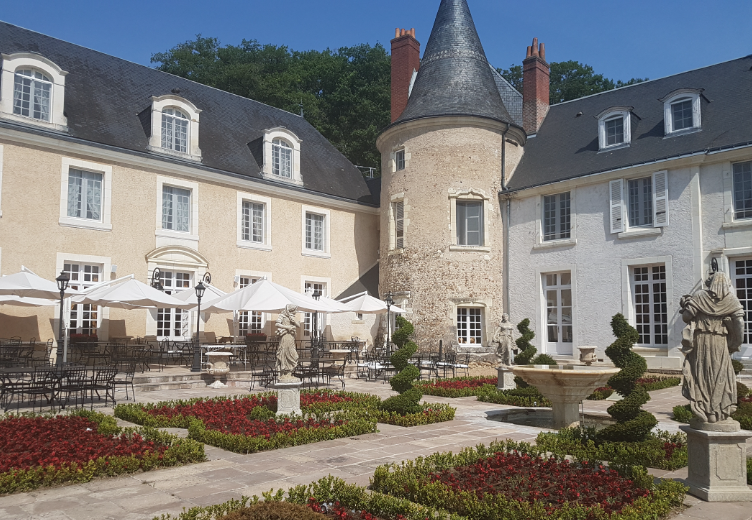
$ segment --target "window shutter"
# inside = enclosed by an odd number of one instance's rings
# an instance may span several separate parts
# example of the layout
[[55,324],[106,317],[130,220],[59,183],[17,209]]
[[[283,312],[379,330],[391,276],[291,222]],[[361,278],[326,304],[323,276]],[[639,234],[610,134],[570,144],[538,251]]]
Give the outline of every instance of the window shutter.
[[620,233],[625,231],[623,213],[624,215],[623,186],[623,179],[619,179],[609,182],[610,204],[610,213],[611,233]]
[[654,217],[653,219],[654,227],[663,227],[668,226],[669,222],[668,205],[668,196],[667,171],[664,170],[653,174],[653,203]]
[[402,249],[404,246],[404,201],[400,201],[395,203],[394,207],[395,217],[395,242],[396,249]]

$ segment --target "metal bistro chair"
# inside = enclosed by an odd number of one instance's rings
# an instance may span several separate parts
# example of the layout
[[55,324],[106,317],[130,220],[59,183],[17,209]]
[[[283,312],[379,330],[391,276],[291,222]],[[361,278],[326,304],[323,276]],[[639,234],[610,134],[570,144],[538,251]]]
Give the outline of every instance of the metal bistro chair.
[[[86,387],[88,379],[88,372],[86,367],[82,365],[69,364],[64,367],[60,380],[59,392],[61,401],[64,409],[73,396],[75,403],[74,408],[78,407],[79,397],[81,400],[82,406],[85,401],[86,393]],[[63,392],[65,396],[63,400],[62,396]]]
[[100,367],[94,369],[93,376],[90,381],[87,381],[86,390],[90,392],[91,400],[91,409],[93,409],[94,393],[97,393],[97,399],[101,400],[100,391],[105,392],[105,405],[107,407],[108,397],[112,398],[113,406],[116,402],[114,393],[115,387],[113,381],[117,373],[117,368],[113,367]]
[[135,359],[123,361],[120,364],[121,369],[112,381],[114,388],[113,392],[116,391],[118,386],[124,386],[126,393],[126,400],[129,400],[128,387],[129,385],[134,396],[134,400],[135,402],[135,390],[133,382],[135,374],[137,362]]
[[[54,401],[58,398],[59,392],[59,380],[55,368],[47,367],[39,367],[34,370],[28,383],[23,391],[25,395],[31,403],[33,412],[36,408],[36,403],[43,398],[48,405],[54,406]],[[40,401],[39,411],[42,411],[43,406]]]

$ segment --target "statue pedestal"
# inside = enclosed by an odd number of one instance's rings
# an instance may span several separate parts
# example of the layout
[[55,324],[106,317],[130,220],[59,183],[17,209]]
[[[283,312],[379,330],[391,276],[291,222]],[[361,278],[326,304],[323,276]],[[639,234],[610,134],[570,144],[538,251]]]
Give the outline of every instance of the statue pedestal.
[[514,381],[514,374],[511,368],[507,366],[502,365],[497,368],[498,374],[497,390],[508,390],[516,388],[516,384]]
[[277,391],[278,403],[278,408],[277,415],[290,414],[301,414],[300,399],[300,389],[303,383],[299,380],[293,381],[280,381],[270,386]]
[[690,489],[689,493],[707,502],[723,502],[752,501],[752,491],[746,481],[746,440],[752,437],[752,433],[740,430],[738,421],[726,421],[706,426],[718,431],[699,430],[689,426],[681,426],[680,429],[686,433],[688,441],[688,477],[685,483]]

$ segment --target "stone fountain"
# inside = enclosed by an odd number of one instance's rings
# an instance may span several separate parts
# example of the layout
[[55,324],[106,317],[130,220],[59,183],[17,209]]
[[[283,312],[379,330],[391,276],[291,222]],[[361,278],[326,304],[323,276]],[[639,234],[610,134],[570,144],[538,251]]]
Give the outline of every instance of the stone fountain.
[[618,368],[575,366],[571,368],[555,367],[550,367],[546,365],[537,365],[533,366],[511,366],[514,375],[520,377],[529,384],[534,385],[552,403],[553,415],[553,428],[558,429],[579,425],[579,404],[597,388],[605,385],[611,376],[619,372]]

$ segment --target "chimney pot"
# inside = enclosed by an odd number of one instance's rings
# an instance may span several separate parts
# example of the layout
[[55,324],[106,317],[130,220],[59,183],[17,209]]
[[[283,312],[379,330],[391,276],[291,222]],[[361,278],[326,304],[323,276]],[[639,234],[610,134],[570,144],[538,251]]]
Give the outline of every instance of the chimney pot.
[[400,30],[401,29],[397,28],[395,30],[395,38],[399,38],[400,34]]
[[527,56],[523,63],[523,126],[528,135],[536,134],[540,128],[549,110],[550,97],[549,93],[550,85],[550,69],[545,60],[545,45],[538,42],[538,38],[534,38],[531,46],[527,47]]
[[530,58],[532,55],[532,50],[531,46],[529,46],[527,47],[526,58]]
[[540,47],[539,54],[540,58],[544,60],[544,62],[546,58],[545,51],[545,45],[544,43],[540,43]]

